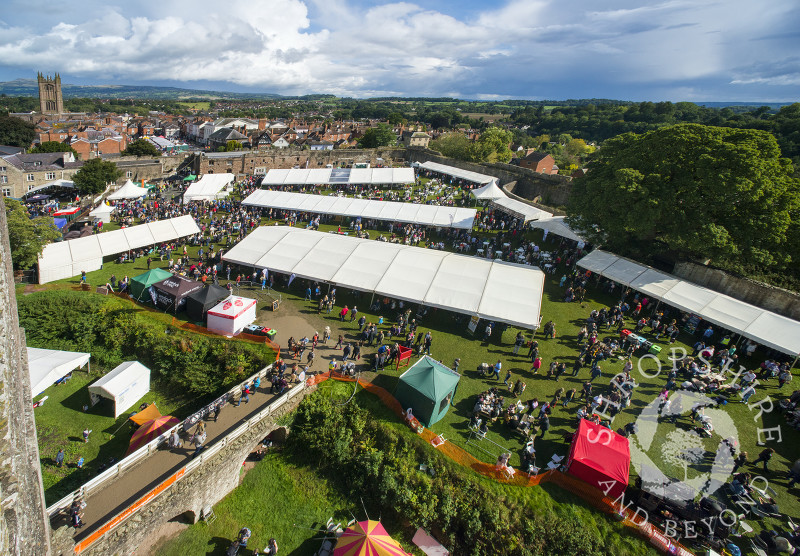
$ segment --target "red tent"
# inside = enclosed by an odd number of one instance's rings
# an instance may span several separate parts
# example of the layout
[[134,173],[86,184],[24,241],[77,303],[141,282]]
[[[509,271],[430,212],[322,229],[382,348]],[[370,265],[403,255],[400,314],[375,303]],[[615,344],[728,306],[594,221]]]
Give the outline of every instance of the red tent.
[[[567,472],[572,475],[607,493],[609,497],[616,498],[625,491],[628,484],[630,463],[630,451],[628,439],[605,427],[581,419],[577,433],[574,435],[567,463]],[[609,486],[609,482],[614,482],[613,486]]]

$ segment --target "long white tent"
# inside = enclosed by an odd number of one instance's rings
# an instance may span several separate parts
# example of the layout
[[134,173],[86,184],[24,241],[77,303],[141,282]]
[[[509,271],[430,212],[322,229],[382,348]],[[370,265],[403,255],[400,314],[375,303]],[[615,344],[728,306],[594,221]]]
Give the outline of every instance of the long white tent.
[[98,403],[102,397],[114,400],[114,415],[115,419],[132,406],[150,391],[150,370],[138,361],[129,361],[121,364],[94,383],[88,386],[91,401],[92,405]]
[[183,202],[210,200],[226,197],[229,193],[227,186],[234,181],[235,177],[232,173],[224,173],[222,174],[206,174],[199,180],[188,187],[183,196]]
[[307,194],[266,190],[256,190],[241,203],[245,205],[274,208],[285,210],[319,213],[351,217],[417,224],[422,225],[463,229],[472,229],[477,210],[466,208],[384,201]]
[[35,397],[43,392],[54,383],[68,374],[73,370],[88,364],[91,357],[89,353],[75,352],[27,347],[27,352],[32,396]]
[[180,217],[148,223],[71,240],[54,243],[45,246],[38,262],[40,284],[80,275],[82,271],[88,272],[100,269],[105,257],[199,233],[200,229],[191,215],[185,215]]
[[506,196],[502,198],[494,199],[490,203],[502,210],[511,214],[517,218],[521,219],[526,223],[532,221],[547,220],[553,217],[552,213],[539,209],[528,204]]
[[441,164],[434,162],[429,161],[419,164],[419,168],[447,175],[477,184],[485,184],[490,183],[496,179],[495,177],[474,172],[451,166]]
[[752,305],[652,268],[601,250],[595,250],[576,262],[579,266],[636,290],[686,312],[698,315],[705,320],[748,338],[757,343],[793,356],[800,354],[800,322]]
[[270,169],[262,180],[262,185],[346,185],[350,184],[357,185],[400,185],[411,184],[415,182],[415,176],[413,168],[355,168],[349,169],[326,168],[322,169]]
[[262,268],[399,299],[531,329],[539,326],[544,280],[542,271],[534,267],[385,242],[346,237],[340,235],[282,226],[264,226],[255,230],[223,256],[224,261],[257,268]]

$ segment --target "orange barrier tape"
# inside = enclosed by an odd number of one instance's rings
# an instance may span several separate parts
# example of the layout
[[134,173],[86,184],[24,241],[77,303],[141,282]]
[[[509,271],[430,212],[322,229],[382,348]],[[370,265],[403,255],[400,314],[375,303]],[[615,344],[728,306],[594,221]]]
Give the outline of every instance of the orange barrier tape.
[[74,551],[75,554],[80,554],[101,538],[107,533],[126,519],[139,509],[150,501],[183,476],[185,472],[185,467],[184,467],[150,491],[104,525],[75,546]]

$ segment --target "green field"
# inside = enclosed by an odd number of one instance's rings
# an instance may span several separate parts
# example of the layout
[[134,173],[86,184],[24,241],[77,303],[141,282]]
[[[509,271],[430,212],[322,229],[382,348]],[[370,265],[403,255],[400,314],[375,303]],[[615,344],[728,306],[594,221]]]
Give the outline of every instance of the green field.
[[204,111],[210,109],[210,102],[206,101],[186,102],[181,101],[176,104],[182,107],[191,110],[197,110]]

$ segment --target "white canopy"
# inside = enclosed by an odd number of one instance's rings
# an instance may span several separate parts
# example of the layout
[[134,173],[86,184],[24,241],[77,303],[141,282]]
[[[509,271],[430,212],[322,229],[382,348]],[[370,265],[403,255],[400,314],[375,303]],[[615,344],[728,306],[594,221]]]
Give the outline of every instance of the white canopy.
[[98,207],[94,208],[89,214],[90,216],[95,217],[103,217],[107,216],[111,214],[115,211],[115,207],[101,203]]
[[347,287],[484,318],[530,329],[538,328],[544,281],[544,275],[538,268],[404,245],[352,238],[283,226],[264,226],[255,230],[223,256],[224,261],[260,268],[264,268],[309,279],[325,281]]
[[108,196],[108,200],[119,200],[140,198],[145,196],[149,193],[146,188],[138,186],[128,179],[125,184],[116,191]]
[[68,188],[74,188],[74,182],[69,180],[63,179],[58,179],[47,183],[30,189],[25,193],[25,197],[34,194],[39,191],[53,186]]
[[532,227],[546,230],[550,233],[575,241],[583,241],[583,238],[572,230],[567,224],[564,216],[554,216],[551,218],[532,221],[529,225]]
[[270,169],[262,180],[262,185],[340,185],[347,184],[380,185],[393,185],[415,183],[415,176],[413,168],[354,168],[350,169],[327,168],[323,169]]
[[505,196],[505,197],[492,200],[491,204],[506,212],[511,214],[516,217],[521,219],[525,222],[541,220],[548,220],[553,217],[553,214],[512,198]]
[[496,178],[492,176],[482,174],[458,168],[429,161],[419,164],[419,168],[447,175],[478,184],[485,184],[493,182]]
[[104,257],[118,254],[134,249],[199,233],[200,230],[191,214],[179,217],[140,225],[47,245],[38,260],[40,284],[80,275],[82,271],[90,272],[101,268]]
[[222,174],[206,174],[199,180],[191,184],[185,192],[183,198],[184,203],[192,201],[213,200],[227,196],[230,192],[226,190],[227,186],[234,181],[235,177],[232,173],[226,173]]
[[101,397],[112,399],[115,405],[115,419],[141,399],[144,395],[150,391],[150,370],[137,361],[130,361],[121,364],[88,387],[93,406]]
[[601,250],[595,250],[578,261],[577,265],[639,291],[686,312],[695,314],[707,321],[739,334],[760,344],[793,356],[800,354],[800,322],[779,315],[707,288],[686,281],[635,262]]
[[44,391],[55,382],[68,374],[73,370],[87,364],[90,359],[90,354],[86,353],[54,350],[29,347],[27,349],[32,397],[36,397]]
[[256,299],[235,296],[231,296],[210,309],[207,313],[207,327],[209,331],[226,336],[237,334],[246,326],[254,322],[257,317],[256,313],[257,303]]
[[494,178],[491,182],[479,188],[474,189],[470,192],[476,199],[489,200],[504,198],[507,196],[498,185],[498,181]]
[[301,211],[346,216],[355,218],[359,217],[441,227],[451,227],[459,229],[472,229],[477,210],[465,208],[383,201],[331,196],[326,196],[267,190],[256,190],[241,203],[245,205],[276,208],[284,210]]

